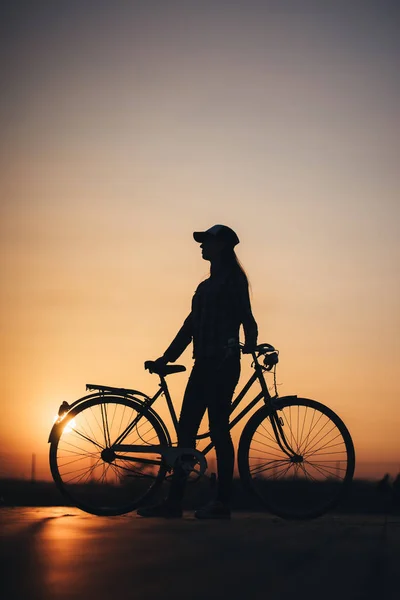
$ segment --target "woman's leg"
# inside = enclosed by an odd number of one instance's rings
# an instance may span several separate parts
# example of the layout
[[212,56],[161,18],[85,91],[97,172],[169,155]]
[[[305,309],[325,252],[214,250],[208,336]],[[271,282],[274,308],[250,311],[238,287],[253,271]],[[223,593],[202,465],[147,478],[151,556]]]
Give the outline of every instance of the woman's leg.
[[226,505],[230,503],[232,488],[232,484],[234,465],[234,449],[230,433],[229,422],[232,397],[240,375],[240,358],[234,357],[224,362],[220,369],[216,369],[211,372],[208,384],[209,391],[207,400],[210,430],[212,440],[215,446],[217,461],[218,480],[217,491],[217,499]]
[[[204,385],[205,381],[204,372],[204,366],[200,363],[195,363],[187,384],[181,410],[178,427],[178,444],[180,447],[195,448],[196,444],[196,436],[202,419],[206,409],[206,399],[204,391]],[[187,477],[183,469],[175,468],[171,481],[171,485],[167,500],[170,504],[181,504],[183,498]]]

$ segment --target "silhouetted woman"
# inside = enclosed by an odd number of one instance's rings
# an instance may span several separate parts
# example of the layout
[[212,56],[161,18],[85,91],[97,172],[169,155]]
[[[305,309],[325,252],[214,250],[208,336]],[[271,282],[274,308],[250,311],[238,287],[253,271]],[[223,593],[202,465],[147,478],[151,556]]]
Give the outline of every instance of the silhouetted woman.
[[[248,353],[255,349],[257,341],[257,324],[253,316],[250,303],[247,278],[236,256],[234,248],[239,242],[238,235],[230,228],[223,225],[215,225],[206,231],[193,233],[195,241],[201,243],[202,258],[211,262],[210,277],[199,284],[192,300],[192,309],[172,343],[155,364],[162,366],[169,362],[175,362],[189,344],[193,340],[193,357],[195,361],[185,392],[178,427],[178,446],[195,448],[195,440],[204,412],[208,410],[210,435],[216,449],[218,478],[216,499],[195,513],[196,518],[229,518],[234,462],[234,451],[229,428],[229,419],[231,402],[240,374],[239,328],[242,323],[245,336],[245,345],[242,351]],[[155,516],[182,517],[182,500],[186,481],[183,473],[175,469],[168,496],[162,503],[152,507],[145,507],[138,510],[139,515],[149,517]]]

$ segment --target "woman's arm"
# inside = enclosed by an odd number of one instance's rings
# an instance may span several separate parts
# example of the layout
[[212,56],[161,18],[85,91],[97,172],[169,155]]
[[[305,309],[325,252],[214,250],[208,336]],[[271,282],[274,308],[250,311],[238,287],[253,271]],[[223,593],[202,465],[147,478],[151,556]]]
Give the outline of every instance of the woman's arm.
[[183,352],[192,340],[193,335],[192,318],[192,313],[190,313],[184,322],[181,328],[174,339],[170,345],[164,353],[163,357],[166,362],[175,362]]
[[203,284],[200,284],[197,289],[192,299],[192,309],[175,338],[159,360],[162,360],[166,362],[175,362],[191,342],[193,338],[193,306],[200,287]]

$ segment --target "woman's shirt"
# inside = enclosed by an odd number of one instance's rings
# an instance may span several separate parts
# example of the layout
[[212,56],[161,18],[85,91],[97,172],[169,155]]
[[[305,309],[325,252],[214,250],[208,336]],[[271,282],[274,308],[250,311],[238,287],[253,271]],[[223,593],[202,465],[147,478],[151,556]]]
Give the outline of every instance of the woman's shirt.
[[245,343],[255,347],[257,340],[257,324],[252,313],[246,276],[239,271],[212,277],[200,283],[192,299],[192,309],[175,338],[163,356],[170,362],[173,362],[179,357],[193,339],[193,355],[194,359],[207,358],[223,358],[227,353],[229,347],[239,347],[239,333],[240,325],[244,325]]

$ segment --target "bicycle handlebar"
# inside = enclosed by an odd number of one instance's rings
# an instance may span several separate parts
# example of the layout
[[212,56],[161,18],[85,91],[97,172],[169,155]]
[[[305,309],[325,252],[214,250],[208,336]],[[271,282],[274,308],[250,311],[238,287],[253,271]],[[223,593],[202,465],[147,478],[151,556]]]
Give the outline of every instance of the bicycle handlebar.
[[272,345],[265,343],[258,345],[252,353],[253,361],[259,364],[257,360],[261,355],[264,355],[263,366],[264,370],[270,371],[279,361],[279,351],[275,349]]
[[257,345],[255,350],[260,354],[264,354],[268,352],[272,352],[276,351],[275,347],[270,344],[266,343],[262,343]]
[[[263,343],[256,346],[255,350],[250,352],[254,361],[258,363],[257,358],[263,354],[265,357],[263,363],[265,370],[271,370],[278,362],[278,355],[279,353],[271,344]],[[162,377],[164,377],[170,374],[184,371],[187,369],[182,365],[169,365],[155,361],[146,361],[143,367],[151,373],[155,373]],[[244,344],[240,343],[240,348],[243,348]]]

